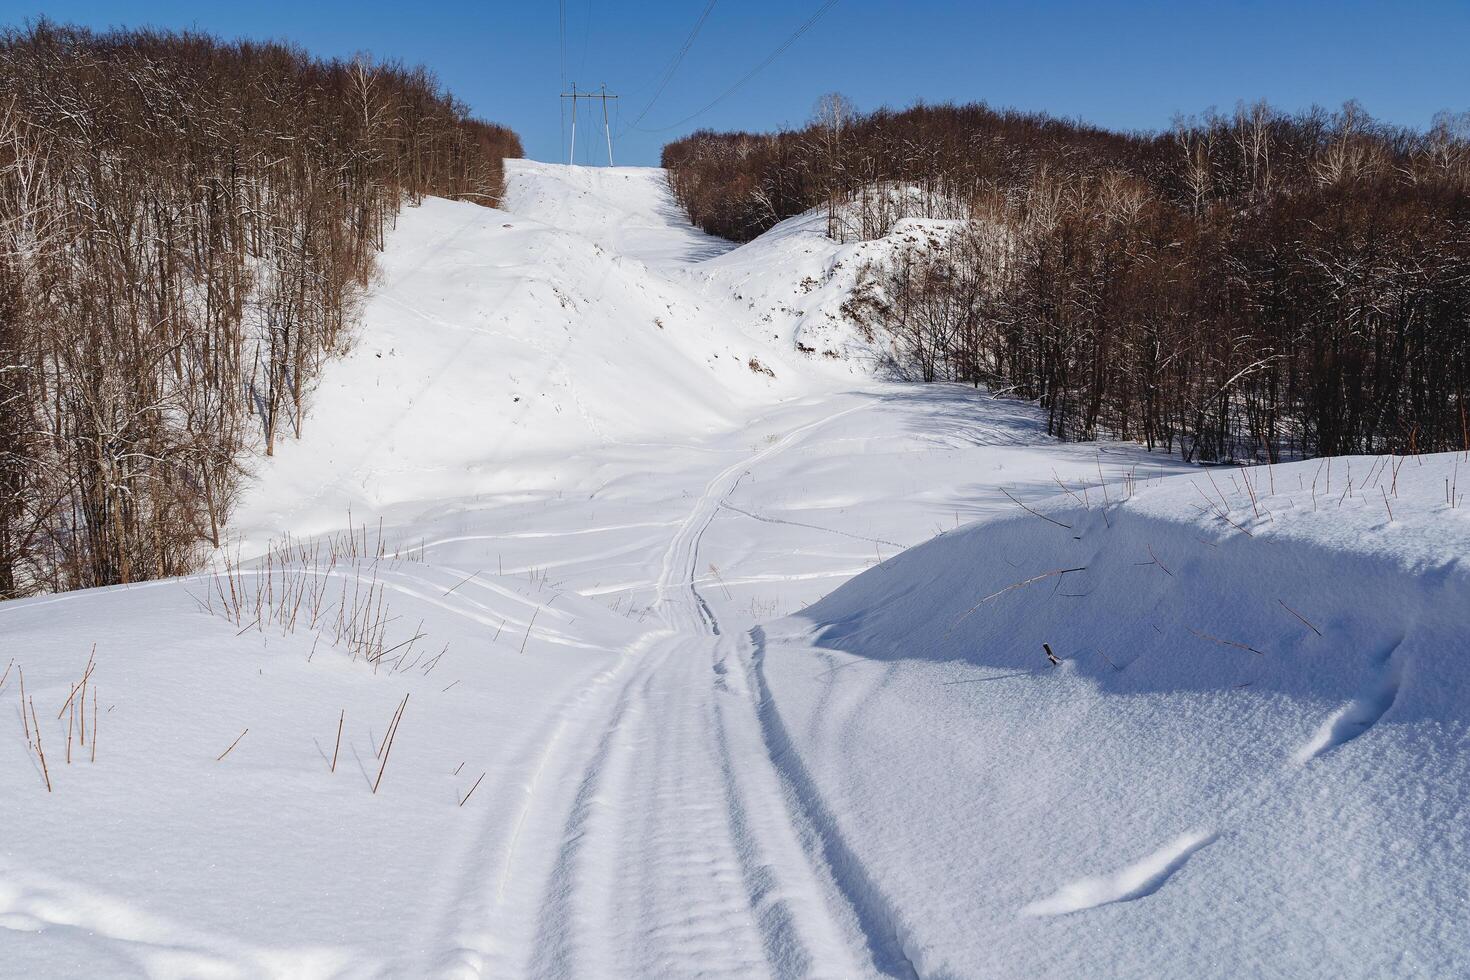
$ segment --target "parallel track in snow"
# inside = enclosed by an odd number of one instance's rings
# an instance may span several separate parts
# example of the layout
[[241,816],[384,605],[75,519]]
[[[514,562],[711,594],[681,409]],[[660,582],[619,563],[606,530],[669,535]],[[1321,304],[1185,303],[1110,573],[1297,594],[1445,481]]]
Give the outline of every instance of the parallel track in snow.
[[807,424],[712,476],[661,556],[654,609],[661,622],[561,710],[549,728],[527,739],[512,773],[492,792],[524,794],[512,819],[493,809],[460,843],[456,876],[428,945],[440,953],[413,968],[456,976],[789,976],[844,977],[912,974],[884,955],[889,939],[869,935],[871,916],[857,906],[828,862],[830,834],[786,773],[773,761],[751,637],[745,630],[725,631],[695,585],[702,537],[745,473],[856,406]]

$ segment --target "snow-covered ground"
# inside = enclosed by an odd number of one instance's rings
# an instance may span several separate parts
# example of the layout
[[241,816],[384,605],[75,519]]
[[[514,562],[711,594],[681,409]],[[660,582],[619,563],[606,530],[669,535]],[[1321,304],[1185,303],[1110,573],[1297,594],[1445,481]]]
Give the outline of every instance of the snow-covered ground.
[[[0,974],[20,976],[1447,976],[1470,972],[1470,831],[1466,827],[1470,508],[1445,503],[1467,459],[1331,460],[1247,471],[1187,468],[1129,446],[1054,444],[1031,408],[960,387],[873,383],[862,343],[834,315],[862,249],[828,242],[811,216],[735,250],[686,226],[657,170],[568,168],[516,161],[503,212],[432,200],[400,217],[352,355],[327,369],[303,438],[263,464],[235,519],[240,544],[218,575],[0,605],[0,702],[14,729],[0,738]],[[319,543],[261,558],[284,531]]]

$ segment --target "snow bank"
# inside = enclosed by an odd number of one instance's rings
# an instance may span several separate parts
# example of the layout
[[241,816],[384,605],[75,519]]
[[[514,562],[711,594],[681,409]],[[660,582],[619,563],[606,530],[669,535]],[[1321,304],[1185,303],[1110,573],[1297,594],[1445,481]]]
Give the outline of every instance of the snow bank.
[[1446,488],[1470,462],[1448,455],[1399,461],[1356,457],[1240,471],[1220,469],[1060,497],[940,536],[868,571],[804,612],[763,630],[763,673],[776,704],[776,737],[789,740],[833,816],[825,830],[861,859],[885,907],[903,910],[890,925],[920,975],[1459,975],[1470,969],[1463,901],[1470,879],[1470,743],[1470,566],[1470,508],[1446,504]]

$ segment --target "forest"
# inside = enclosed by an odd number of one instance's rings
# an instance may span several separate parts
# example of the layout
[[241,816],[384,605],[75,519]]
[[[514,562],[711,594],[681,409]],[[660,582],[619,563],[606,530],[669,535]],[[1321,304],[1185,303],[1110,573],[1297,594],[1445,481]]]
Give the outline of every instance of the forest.
[[805,127],[770,134],[698,132],[663,149],[672,187],[693,222],[712,233],[744,242],[791,216],[822,208],[830,235],[843,241],[889,238],[896,247],[868,265],[846,313],[884,342],[892,374],[915,380],[963,381],[1041,403],[1051,432],[1064,439],[1124,438],[1201,462],[1273,461],[1317,455],[1470,449],[1466,396],[1470,381],[1470,117],[1441,114],[1427,132],[1382,125],[1352,102],[1336,112],[1283,113],[1261,103],[1183,120],[1159,133],[1121,133],[1051,117],[970,104],[857,113],[842,96],[825,96]]
[[369,60],[321,61],[283,43],[227,42],[202,34],[126,31],[98,32],[45,23],[0,33],[0,599],[191,572],[208,545],[219,546],[247,457],[301,431],[314,378],[323,363],[349,346],[356,303],[375,272],[375,255],[400,208],[430,194],[494,205],[502,186],[502,157],[522,155],[512,131],[474,119],[425,69]]

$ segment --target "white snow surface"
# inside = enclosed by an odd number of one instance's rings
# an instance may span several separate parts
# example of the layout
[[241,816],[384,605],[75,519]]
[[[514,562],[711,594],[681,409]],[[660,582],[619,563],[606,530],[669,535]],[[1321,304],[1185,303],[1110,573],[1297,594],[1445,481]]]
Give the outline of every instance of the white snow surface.
[[[829,242],[809,215],[737,249],[685,225],[658,170],[572,168],[512,161],[504,211],[433,200],[400,216],[352,353],[327,368],[302,435],[262,463],[235,518],[244,602],[292,583],[325,581],[323,611],[228,619],[229,582],[207,575],[0,605],[0,701],[10,732],[0,736],[0,975],[22,977],[1454,976],[1470,974],[1469,508],[1455,496],[1465,456],[1336,459],[1257,468],[1192,468],[1125,444],[1055,444],[1032,407],[957,386],[874,383],[865,346],[835,315],[863,249]],[[382,597],[383,659],[355,657],[333,620],[367,589]],[[286,565],[249,564],[273,537],[339,533],[351,513],[356,543]],[[90,663],[86,743],[68,700]]]

